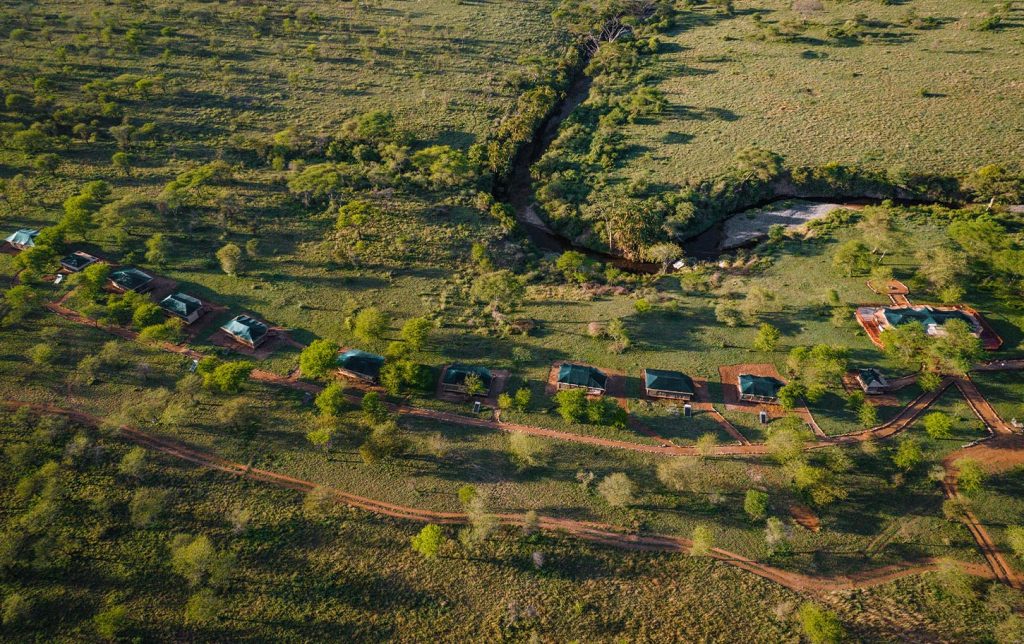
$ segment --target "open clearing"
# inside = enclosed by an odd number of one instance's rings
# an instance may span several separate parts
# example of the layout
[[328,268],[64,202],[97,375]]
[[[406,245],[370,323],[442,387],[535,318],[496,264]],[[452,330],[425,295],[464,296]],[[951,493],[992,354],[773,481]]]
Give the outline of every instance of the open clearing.
[[[713,177],[730,167],[735,151],[753,145],[778,152],[794,165],[854,164],[881,170],[921,170],[958,173],[994,162],[1020,167],[1024,149],[1024,40],[1021,36],[1024,8],[1018,6],[1000,29],[976,31],[991,5],[970,0],[916,0],[911,3],[848,2],[802,3],[823,5],[823,11],[797,12],[789,0],[754,0],[737,4],[734,15],[718,14],[708,7],[685,22],[667,40],[655,63],[656,87],[665,93],[668,105],[663,116],[629,127],[626,139],[636,152],[620,175],[680,185],[692,177]],[[843,41],[826,36],[829,26],[838,26],[863,15],[860,39]],[[935,28],[914,28],[912,17],[937,19]],[[766,41],[759,38],[776,30],[791,35],[788,41]]]

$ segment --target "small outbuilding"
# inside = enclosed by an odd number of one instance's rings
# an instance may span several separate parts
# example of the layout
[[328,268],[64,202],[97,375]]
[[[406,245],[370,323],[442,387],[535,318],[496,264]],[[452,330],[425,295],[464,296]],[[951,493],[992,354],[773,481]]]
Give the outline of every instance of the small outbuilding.
[[148,291],[152,288],[153,278],[152,276],[136,268],[130,267],[116,270],[110,273],[109,280],[114,289],[120,292],[126,292],[130,291],[141,293]]
[[184,293],[177,292],[169,295],[160,302],[159,306],[167,313],[183,320],[189,325],[199,319],[203,312],[203,305],[201,300]]
[[69,272],[74,273],[80,272],[89,266],[99,261],[96,257],[80,251],[76,251],[61,259],[60,263],[63,268]]
[[249,316],[243,315],[239,315],[220,328],[223,331],[240,343],[254,349],[261,345],[267,338],[269,334],[269,327],[264,323]]
[[876,369],[872,368],[858,370],[856,378],[858,383],[864,392],[870,395],[885,393],[888,389],[889,384],[886,378]]
[[338,372],[343,376],[371,383],[378,383],[380,372],[385,362],[385,357],[363,351],[353,349],[339,353],[336,362]]
[[443,391],[454,393],[469,394],[468,382],[474,377],[479,380],[482,390],[478,391],[473,395],[487,396],[490,392],[493,379],[491,371],[484,367],[459,364],[452,364],[447,367],[442,376],[441,386]]
[[33,229],[19,229],[4,240],[13,247],[20,250],[28,249],[35,246],[34,239],[39,235],[39,230]]
[[680,372],[668,370],[644,369],[644,377],[645,389],[648,397],[655,398],[663,398],[688,401],[695,396],[695,388],[692,378]]
[[785,384],[773,377],[748,374],[739,374],[738,381],[739,398],[744,401],[762,403],[775,403],[778,399],[778,392]]
[[563,363],[559,367],[556,383],[557,390],[574,389],[585,389],[588,395],[603,395],[607,389],[608,377],[596,368],[590,366],[570,363]]

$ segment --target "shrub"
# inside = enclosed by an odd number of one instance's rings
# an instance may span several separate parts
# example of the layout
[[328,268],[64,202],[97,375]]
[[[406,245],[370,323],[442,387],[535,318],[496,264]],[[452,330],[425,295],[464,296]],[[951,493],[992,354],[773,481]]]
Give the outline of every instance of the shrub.
[[109,640],[114,640],[119,638],[127,628],[129,624],[129,620],[128,609],[122,605],[113,605],[95,615],[93,619],[93,623],[97,633],[100,637]]
[[16,627],[28,622],[32,611],[32,601],[21,594],[16,592],[7,596],[4,600],[2,606],[2,622],[4,626],[11,627]]
[[614,473],[607,476],[598,484],[597,491],[611,506],[618,507],[625,507],[631,504],[634,499],[634,484],[625,473]]
[[585,420],[587,416],[587,400],[585,391],[576,388],[562,390],[556,393],[554,398],[558,408],[558,412],[566,422],[581,422]]
[[508,435],[510,457],[519,469],[525,469],[537,466],[542,463],[547,452],[547,445],[540,439],[534,436],[520,432],[513,432]]
[[962,458],[957,460],[954,464],[957,469],[957,486],[959,490],[968,495],[973,495],[981,491],[983,487],[984,477],[984,473],[978,462],[972,459]]
[[691,545],[689,553],[692,556],[704,556],[709,555],[713,547],[713,532],[710,526],[704,524],[700,524],[694,527],[691,538]]
[[514,408],[520,412],[525,412],[529,407],[532,396],[532,392],[529,387],[522,387],[517,389],[513,397]]
[[920,447],[917,441],[911,438],[904,438],[899,443],[896,452],[893,456],[893,462],[896,467],[905,471],[910,471],[917,467],[923,460],[923,455]]
[[344,386],[339,382],[332,382],[319,393],[315,399],[315,405],[323,416],[339,416],[344,410],[347,404],[347,400],[344,394]]
[[339,346],[331,340],[319,339],[313,341],[310,345],[303,349],[300,355],[300,370],[303,375],[312,378],[325,378],[336,368]]
[[214,358],[205,358],[200,362],[198,370],[203,379],[203,385],[208,389],[225,393],[237,393],[254,368],[253,364],[245,361],[221,362]]
[[941,412],[933,412],[926,415],[923,419],[924,428],[929,436],[934,439],[946,439],[950,438],[952,434],[953,420],[948,415]]
[[879,420],[877,408],[873,405],[869,403],[865,403],[858,409],[858,419],[863,428],[871,428],[877,425]]
[[389,319],[387,315],[375,307],[369,307],[359,311],[355,318],[354,325],[354,331],[357,337],[363,341],[368,342],[381,337],[387,329],[389,323]]
[[767,515],[769,497],[767,493],[763,491],[751,489],[746,492],[744,503],[744,510],[752,520],[757,521],[764,519]]
[[163,512],[168,493],[164,490],[153,488],[141,488],[135,491],[129,504],[131,523],[136,527],[143,527],[149,525]]
[[411,539],[411,545],[414,550],[428,560],[436,557],[438,552],[445,541],[445,537],[441,527],[434,524],[428,524],[422,528],[420,532]]
[[211,623],[216,619],[222,607],[223,603],[221,599],[216,595],[212,589],[203,589],[190,596],[186,604],[184,615],[184,621],[189,624],[195,624],[199,625]]
[[140,342],[147,344],[172,343],[177,343],[181,341],[184,330],[184,322],[177,318],[171,318],[162,323],[147,326],[140,331],[138,338]]
[[216,587],[224,585],[227,581],[234,563],[231,553],[219,553],[206,535],[193,536],[180,534],[174,537],[171,544],[171,567],[174,572],[184,578],[193,587],[205,584]]
[[781,333],[779,329],[767,323],[762,323],[759,328],[758,333],[753,343],[753,349],[767,353],[775,350],[781,337]]
[[228,243],[216,252],[216,256],[224,273],[232,276],[236,276],[244,269],[244,259],[242,249],[234,243]]
[[401,332],[401,337],[411,351],[421,351],[425,349],[431,332],[434,327],[433,323],[430,319],[420,317],[407,320],[403,325]]
[[1018,558],[1024,559],[1024,527],[1018,526],[1008,526],[1006,533],[1008,542],[1012,550]]
[[160,323],[164,318],[163,310],[156,303],[146,302],[135,308],[132,317],[132,323],[136,328],[140,329]]
[[837,644],[845,639],[846,634],[837,616],[832,612],[809,602],[802,605],[799,611],[799,618],[805,634],[812,644]]

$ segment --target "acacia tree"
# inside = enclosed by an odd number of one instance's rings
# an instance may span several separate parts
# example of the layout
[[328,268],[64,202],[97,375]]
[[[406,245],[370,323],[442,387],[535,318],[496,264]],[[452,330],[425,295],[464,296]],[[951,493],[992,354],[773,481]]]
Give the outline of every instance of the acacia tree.
[[335,342],[325,339],[319,339],[313,341],[310,345],[303,349],[300,355],[300,371],[305,376],[313,378],[326,378],[335,368],[339,347]]
[[368,342],[382,337],[388,327],[390,320],[388,315],[376,307],[368,307],[359,311],[355,318],[353,330],[357,337],[362,340]]
[[510,271],[506,270],[500,270],[480,276],[473,284],[471,291],[473,296],[479,301],[488,303],[489,307],[496,311],[510,312],[518,307],[525,293],[525,287],[521,279]]
[[434,323],[427,318],[419,317],[407,320],[403,325],[400,334],[402,339],[411,351],[417,352],[425,349],[431,333],[434,327]]
[[645,252],[646,258],[650,261],[660,264],[662,273],[666,273],[674,260],[678,260],[682,258],[684,254],[683,249],[677,244],[669,242],[661,242],[648,247]]
[[753,343],[753,349],[766,353],[774,351],[778,344],[781,334],[780,330],[776,327],[766,323],[762,323],[759,328],[758,333]]
[[833,265],[837,268],[843,270],[848,277],[852,277],[854,274],[865,273],[869,270],[871,261],[870,258],[870,251],[864,243],[858,240],[850,240],[839,245],[835,251],[833,258]]
[[599,483],[597,489],[599,494],[613,507],[625,507],[631,504],[634,500],[635,488],[633,483],[629,477],[624,473],[619,472],[608,475]]
[[888,208],[884,206],[866,206],[861,213],[861,221],[857,224],[865,241],[871,245],[871,254],[880,252],[884,255],[891,250],[894,230],[891,214]]

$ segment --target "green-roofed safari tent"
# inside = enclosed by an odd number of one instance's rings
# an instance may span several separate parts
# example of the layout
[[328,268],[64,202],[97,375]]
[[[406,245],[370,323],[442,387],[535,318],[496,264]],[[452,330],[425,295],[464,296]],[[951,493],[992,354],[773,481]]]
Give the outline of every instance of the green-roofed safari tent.
[[184,320],[187,324],[191,324],[200,318],[203,312],[203,306],[202,301],[185,293],[178,292],[170,294],[158,304],[163,310],[169,314]]
[[585,389],[589,395],[603,395],[607,388],[607,376],[596,368],[590,366],[570,363],[563,363],[559,368],[556,385],[557,390],[572,389]]
[[864,392],[872,395],[885,393],[888,389],[889,384],[887,380],[878,369],[872,368],[859,369],[856,378],[858,383]]
[[740,374],[738,377],[739,399],[746,401],[764,403],[773,403],[777,402],[779,389],[781,389],[785,384],[773,377],[748,374]]
[[254,349],[261,345],[267,338],[269,334],[269,327],[264,323],[249,316],[243,315],[239,315],[220,328],[237,341]]
[[111,285],[117,290],[121,292],[133,291],[140,293],[147,291],[152,287],[153,277],[150,275],[136,268],[129,267],[115,270],[111,272],[108,279]]
[[385,358],[379,355],[355,349],[340,352],[336,360],[337,370],[340,375],[346,377],[371,383],[378,383],[380,372],[385,362]]
[[477,377],[483,389],[475,394],[485,396],[490,392],[493,376],[489,369],[484,367],[464,365],[455,363],[448,366],[442,376],[441,386],[444,391],[464,394],[469,393],[468,381],[473,376]]
[[6,242],[16,249],[24,250],[35,246],[34,238],[39,235],[39,231],[34,229],[19,229],[4,239]]
[[678,371],[651,369],[644,369],[644,382],[647,396],[654,398],[664,398],[688,401],[692,399],[695,394],[695,388],[692,378]]
[[80,272],[89,266],[99,261],[98,258],[87,253],[79,251],[75,251],[61,259],[60,263],[63,268],[69,272],[74,273]]

